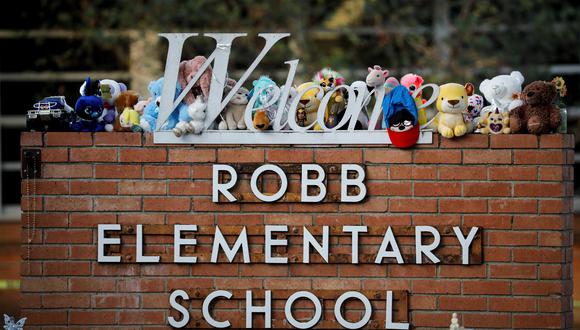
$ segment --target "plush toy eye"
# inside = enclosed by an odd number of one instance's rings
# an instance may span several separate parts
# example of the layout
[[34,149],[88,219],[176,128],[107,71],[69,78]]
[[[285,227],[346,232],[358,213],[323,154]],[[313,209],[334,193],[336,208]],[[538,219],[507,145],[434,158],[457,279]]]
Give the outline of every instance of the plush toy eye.
[[380,77],[380,74],[377,74],[376,77]]
[[326,83],[322,82],[320,85],[320,86],[325,87],[326,87]]
[[332,78],[329,78],[329,82],[331,83],[334,82],[334,78],[330,77]]
[[442,102],[444,98],[442,96],[441,98]]
[[409,90],[414,91],[415,91],[416,87],[415,85],[410,85],[409,88]]
[[464,96],[461,96],[462,99],[464,99]]

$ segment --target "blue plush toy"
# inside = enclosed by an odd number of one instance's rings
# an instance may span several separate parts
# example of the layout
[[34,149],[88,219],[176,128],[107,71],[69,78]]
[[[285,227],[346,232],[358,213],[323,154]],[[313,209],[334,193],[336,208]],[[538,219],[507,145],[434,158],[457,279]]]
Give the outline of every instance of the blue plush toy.
[[[140,126],[147,132],[151,132],[155,130],[157,124],[157,120],[159,112],[159,104],[163,86],[164,78],[162,77],[149,83],[148,89],[151,95],[151,101],[145,108],[143,114],[140,119]],[[161,130],[172,130],[178,122],[178,117],[179,113],[183,112],[183,108],[188,108],[182,101],[177,109],[173,111],[166,122],[161,128]],[[179,84],[176,84],[175,98],[181,93],[181,88]]]
[[101,118],[103,111],[103,102],[101,98],[98,94],[98,81],[91,82],[90,77],[87,77],[84,86],[85,86],[84,93],[77,101],[75,107],[76,120],[71,123],[71,130],[79,132],[98,132],[105,131],[105,127],[106,123]]

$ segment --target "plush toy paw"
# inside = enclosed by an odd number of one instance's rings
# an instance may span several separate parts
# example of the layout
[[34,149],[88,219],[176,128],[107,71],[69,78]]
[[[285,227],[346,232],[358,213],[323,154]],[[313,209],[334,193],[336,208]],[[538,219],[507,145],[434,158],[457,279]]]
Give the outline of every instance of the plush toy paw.
[[204,122],[202,121],[193,121],[193,120],[189,122],[190,132],[190,133],[197,134],[201,134],[203,130],[204,126]]
[[444,126],[439,126],[438,130],[441,135],[446,138],[453,138],[454,136],[454,132],[451,128]]
[[176,137],[180,137],[185,134],[191,133],[193,129],[192,129],[191,125],[187,122],[182,121],[178,123],[177,123],[176,127],[173,129],[173,133],[174,133]]
[[246,123],[245,125],[245,121],[241,120],[243,121],[238,122],[237,125],[237,129],[242,130],[246,130],[247,128]]
[[144,130],[141,128],[142,127],[136,124],[135,124],[131,127],[131,131],[134,132],[141,132]]
[[141,118],[139,124],[143,131],[147,132],[151,132],[151,126],[148,121],[143,118]]
[[114,127],[113,126],[112,124],[106,124],[105,127],[105,131],[110,132],[112,132]]
[[464,125],[458,125],[454,128],[453,132],[456,137],[462,136],[466,134],[467,130],[467,127]]
[[221,121],[218,126],[218,129],[221,130],[226,130],[228,129],[228,125],[227,125],[226,121]]

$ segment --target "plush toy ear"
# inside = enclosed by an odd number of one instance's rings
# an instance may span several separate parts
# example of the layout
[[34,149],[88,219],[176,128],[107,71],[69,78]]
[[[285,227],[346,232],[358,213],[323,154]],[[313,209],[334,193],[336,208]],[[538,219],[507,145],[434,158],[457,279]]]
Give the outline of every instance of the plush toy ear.
[[517,81],[520,85],[524,82],[524,78],[520,71],[513,71],[510,73],[510,77],[511,77]]
[[384,77],[388,77],[389,73],[389,71],[387,70],[383,70],[382,72]]
[[485,89],[487,89],[487,87],[490,81],[489,79],[486,79],[480,83],[479,88],[480,92],[482,92],[485,96]]
[[466,83],[465,86],[466,91],[468,96],[469,96],[473,95],[474,91],[474,87],[472,83]]
[[374,70],[370,67],[368,67],[368,71],[369,73],[373,71]]
[[257,81],[253,81],[252,85],[255,86],[257,85]]

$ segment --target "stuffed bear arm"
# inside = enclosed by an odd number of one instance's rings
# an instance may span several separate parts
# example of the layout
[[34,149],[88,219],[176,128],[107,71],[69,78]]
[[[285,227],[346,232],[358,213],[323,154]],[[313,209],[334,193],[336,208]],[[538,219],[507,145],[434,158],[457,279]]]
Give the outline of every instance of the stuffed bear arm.
[[552,129],[556,129],[560,124],[561,120],[560,110],[559,108],[555,106],[551,106],[550,111],[550,126]]
[[510,122],[510,128],[512,132],[513,133],[517,133],[521,131],[523,114],[524,114],[526,110],[526,106],[522,105],[515,108],[511,111],[509,120]]

